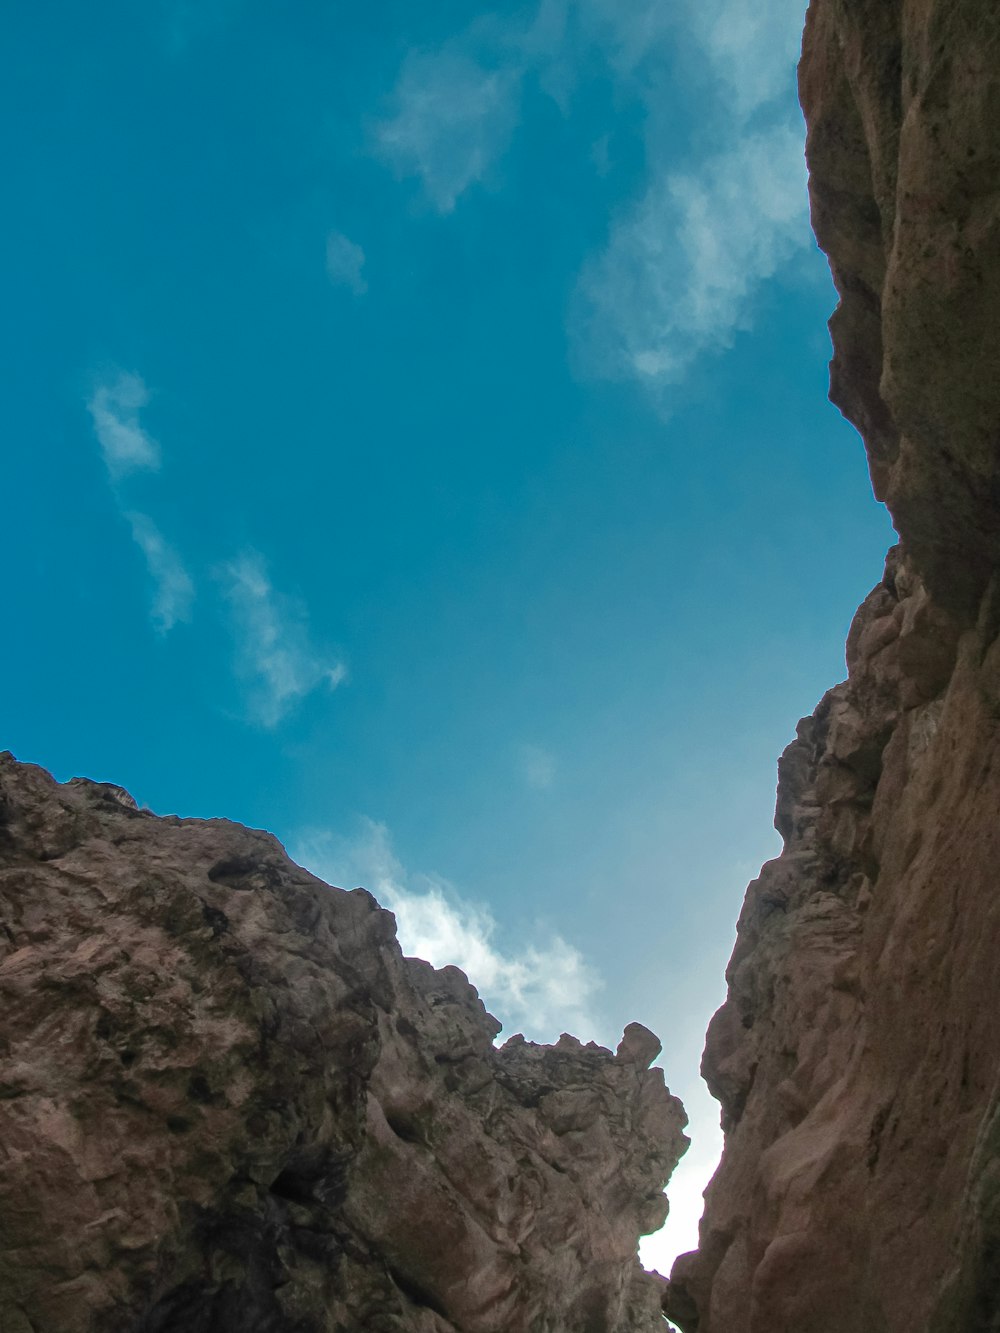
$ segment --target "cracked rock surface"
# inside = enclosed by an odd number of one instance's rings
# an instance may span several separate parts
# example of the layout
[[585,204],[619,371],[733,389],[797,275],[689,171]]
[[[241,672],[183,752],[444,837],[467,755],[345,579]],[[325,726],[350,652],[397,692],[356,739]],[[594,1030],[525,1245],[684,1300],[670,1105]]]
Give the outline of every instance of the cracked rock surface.
[[660,1045],[645,1028],[629,1025],[618,1054],[564,1035],[554,1047],[514,1039],[496,1049],[497,1024],[461,971],[402,957],[392,918],[365,891],[332,889],[292,863],[272,836],[227,822],[155,817],[113,786],[78,780],[60,786],[43,770],[0,756],[0,1315],[2,1333],[620,1333],[661,1328],[662,1280],[643,1272],[635,1255],[638,1235],[660,1226],[666,1207],[661,1188],[685,1146],[683,1110],[650,1064]]

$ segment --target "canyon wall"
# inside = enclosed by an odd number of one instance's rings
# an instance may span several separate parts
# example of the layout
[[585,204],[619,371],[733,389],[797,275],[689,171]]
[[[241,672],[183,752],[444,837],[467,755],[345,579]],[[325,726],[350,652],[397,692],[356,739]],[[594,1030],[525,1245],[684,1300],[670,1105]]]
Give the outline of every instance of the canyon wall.
[[[1000,1329],[1000,566],[1000,11],[993,0],[812,0],[800,69],[814,230],[829,258],[840,301],[832,322],[831,397],[864,436],[875,494],[889,506],[901,541],[852,625],[847,648],[848,679],[827,694],[780,760],[776,819],[785,849],[748,889],[728,973],[728,998],[710,1026],[702,1070],[721,1106],[726,1139],[722,1163],[708,1191],[698,1251],[677,1261],[664,1309],[686,1333],[975,1333]],[[816,533],[817,558],[836,558],[837,533]]]
[[643,1272],[636,1256],[637,1236],[660,1226],[667,1206],[661,1188],[685,1146],[683,1110],[650,1064],[661,1048],[648,1029],[630,1024],[616,1053],[564,1036],[552,1047],[514,1038],[496,1049],[497,1024],[461,971],[401,957],[393,919],[366,892],[331,889],[291,862],[273,837],[227,822],[155,817],[113,786],[77,780],[61,786],[41,769],[0,756],[0,1328],[5,1333],[628,1333],[661,1328],[662,1280]]
[[[832,397],[863,435],[876,495],[888,505],[901,538],[850,629],[847,680],[829,692],[780,759],[776,821],[786,846],[747,890],[724,1003],[709,1030],[703,1073],[722,1106],[726,1152],[707,1194],[699,1250],[678,1260],[667,1291],[635,1259],[637,1236],[663,1220],[661,1187],[684,1147],[682,1110],[650,1065],[659,1043],[635,1024],[614,1053],[564,1037],[554,1047],[492,1042],[499,1029],[462,973],[402,958],[391,918],[365,892],[330,889],[290,862],[272,837],[225,822],[156,818],[109,785],[55,782],[40,770],[0,756],[0,1329],[8,1333],[633,1333],[663,1328],[659,1305],[685,1333],[985,1333],[1000,1330],[1000,131],[1000,7],[992,0],[812,0],[801,68],[814,225],[842,299],[833,318]],[[836,558],[837,534],[825,532],[811,558]]]

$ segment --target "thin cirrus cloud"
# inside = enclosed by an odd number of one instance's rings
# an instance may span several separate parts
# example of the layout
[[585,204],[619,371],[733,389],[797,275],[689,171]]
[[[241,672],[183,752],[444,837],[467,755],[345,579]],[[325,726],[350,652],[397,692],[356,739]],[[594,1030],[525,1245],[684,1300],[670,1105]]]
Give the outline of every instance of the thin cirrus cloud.
[[355,837],[347,838],[314,831],[301,835],[294,852],[295,858],[329,883],[350,887],[360,883],[396,916],[398,937],[404,953],[425,959],[438,967],[453,965],[464,971],[480,993],[488,1009],[503,1022],[506,1033],[521,1031],[531,1040],[552,1041],[564,1028],[584,1038],[593,1030],[592,1004],[601,983],[577,949],[556,934],[505,949],[497,940],[497,924],[488,909],[465,899],[441,876],[409,874],[396,857],[386,825],[364,818]]
[[789,126],[780,124],[745,136],[738,144],[706,160],[695,172],[671,174],[653,183],[643,197],[613,224],[606,248],[585,266],[575,300],[574,350],[584,371],[606,378],[633,378],[653,388],[679,382],[699,355],[728,347],[737,333],[751,324],[754,301],[762,284],[808,243],[805,174],[800,135]]
[[[696,357],[726,349],[740,330],[750,327],[759,290],[809,241],[801,126],[789,123],[787,105],[804,12],[803,0],[779,0],[765,7],[746,0],[685,0],[672,7],[653,0],[540,0],[531,20],[514,32],[482,17],[435,52],[411,52],[403,64],[394,94],[394,114],[375,128],[376,153],[401,177],[419,177],[427,197],[441,214],[451,213],[468,187],[485,179],[511,143],[519,119],[522,84],[530,71],[569,116],[579,73],[596,50],[617,82],[643,101],[646,113],[646,155],[650,164],[646,186],[611,222],[607,242],[582,268],[570,308],[568,334],[574,365],[586,377],[635,380],[655,395],[684,377]],[[688,167],[677,155],[675,127],[662,92],[672,77],[668,61],[671,42],[679,40],[699,51],[713,91],[699,117],[703,126],[716,126],[715,145]]]
[[[664,42],[677,22],[675,7],[666,5],[659,0],[540,0],[534,19],[526,33],[524,45],[542,71],[544,87],[555,74],[555,86],[564,94],[570,94],[576,82],[572,67],[588,49],[597,48],[616,75],[628,77]],[[563,96],[556,98],[565,109]]]
[[361,246],[353,242],[341,232],[331,231],[328,235],[326,245],[326,265],[328,277],[334,285],[345,287],[357,296],[365,295],[368,287],[364,274],[365,254]]
[[333,690],[348,678],[345,663],[317,652],[310,641],[306,611],[299,603],[277,591],[271,583],[264,558],[256,551],[247,551],[221,568],[219,577],[230,608],[236,644],[236,672],[245,683],[251,719],[267,728],[274,728],[303,699],[321,686]]
[[180,557],[165,539],[155,524],[147,515],[131,510],[124,515],[130,526],[133,539],[143,553],[154,587],[154,594],[150,615],[154,626],[159,633],[165,635],[179,622],[189,621],[195,592],[193,583]]
[[[333,690],[348,676],[343,662],[318,653],[311,644],[305,608],[273,588],[263,556],[249,550],[217,570],[229,608],[236,642],[236,670],[246,687],[251,720],[269,728],[276,726],[300,701],[322,685]],[[196,588],[180,556],[149,515],[124,503],[129,474],[160,469],[162,451],[143,426],[139,416],[151,397],[141,375],[121,373],[96,386],[87,404],[117,504],[146,563],[154,587],[150,615],[155,631],[164,636],[180,622],[189,621]]]
[[774,0],[766,5],[757,0],[697,0],[688,4],[688,21],[711,62],[716,77],[729,93],[730,115],[739,121],[794,87],[795,67],[800,46],[805,10],[804,0]]
[[109,382],[98,385],[87,403],[103,458],[112,481],[116,481],[132,471],[159,470],[161,459],[159,446],[140,424],[139,413],[149,403],[149,392],[142,378],[136,374],[119,373]]
[[519,123],[524,81],[529,72],[537,75],[542,86],[566,112],[576,81],[576,67],[583,52],[595,46],[618,72],[629,75],[664,28],[663,8],[657,0],[621,5],[602,0],[541,0],[533,18],[522,26],[482,16],[437,50],[413,50],[405,58],[392,97],[392,114],[374,125],[374,153],[402,179],[418,178],[429,201],[441,215],[453,212],[459,198],[473,185],[484,181],[508,149]]
[[[613,220],[605,247],[583,266],[571,306],[569,339],[576,367],[590,377],[638,381],[655,396],[682,380],[698,357],[727,349],[740,331],[750,328],[762,286],[811,243],[801,125],[790,123],[782,95],[790,91],[803,20],[802,0],[783,0],[765,7],[748,0],[698,0],[679,11],[688,36],[700,48],[712,76],[722,132],[715,150],[685,169],[673,164],[670,134],[651,113],[646,148],[652,165],[645,191]],[[633,31],[636,38],[657,33],[651,16]],[[638,39],[630,48],[647,56],[655,47]],[[588,0],[594,6],[607,10],[605,0]]]
[[375,125],[373,138],[376,155],[401,179],[418,178],[430,203],[440,214],[451,214],[459,197],[472,185],[485,180],[492,166],[506,152],[518,120],[520,107],[521,71],[516,65],[486,66],[474,55],[471,37],[467,35],[435,52],[412,51],[405,59],[393,97],[393,114]]
[[153,586],[150,619],[158,634],[165,635],[179,623],[189,621],[195,594],[194,585],[179,554],[168,542],[148,515],[126,507],[122,493],[125,480],[132,473],[160,470],[161,454],[159,445],[149,434],[140,421],[140,412],[148,404],[150,395],[142,376],[120,372],[112,378],[96,386],[87,405],[118,508],[129,525],[132,537],[142,554]]

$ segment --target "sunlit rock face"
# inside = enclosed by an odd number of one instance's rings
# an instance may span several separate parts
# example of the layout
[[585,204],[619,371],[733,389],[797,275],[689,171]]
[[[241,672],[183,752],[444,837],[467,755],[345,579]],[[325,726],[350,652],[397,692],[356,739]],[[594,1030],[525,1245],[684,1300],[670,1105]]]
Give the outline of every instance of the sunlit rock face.
[[0,757],[0,1325],[6,1333],[507,1333],[619,1333],[661,1328],[661,1281],[641,1271],[636,1255],[637,1236],[660,1225],[666,1208],[660,1189],[685,1146],[683,1109],[649,1065],[660,1044],[639,1024],[628,1028],[618,1054],[565,1037],[549,1048],[514,1038],[498,1051],[492,1041],[499,1028],[461,972],[401,957],[392,919],[366,892],[331,889],[289,861],[274,838],[227,822],[159,818],[137,808],[120,788],[80,781],[64,785],[8,756]]
[[[975,1333],[1000,1328],[1000,462],[1000,12],[993,0],[812,0],[799,82],[807,121],[813,221],[842,298],[833,320],[832,396],[864,436],[876,493],[889,505],[902,541],[858,613],[847,644],[848,680],[827,694],[780,760],[776,823],[786,847],[749,888],[728,973],[729,997],[710,1027],[702,1070],[722,1106],[727,1148],[708,1195],[699,1251],[678,1261],[665,1308],[688,1333]],[[819,551],[836,551],[836,533],[818,534]]]

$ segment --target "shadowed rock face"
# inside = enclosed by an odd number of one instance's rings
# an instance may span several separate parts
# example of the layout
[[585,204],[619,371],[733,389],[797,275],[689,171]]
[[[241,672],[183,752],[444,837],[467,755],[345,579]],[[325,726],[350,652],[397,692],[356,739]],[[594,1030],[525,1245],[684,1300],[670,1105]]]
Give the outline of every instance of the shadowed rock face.
[[401,957],[392,919],[366,892],[331,889],[289,861],[274,838],[227,822],[158,818],[137,808],[120,788],[77,780],[67,785],[0,755],[0,1328],[5,1333],[544,1333],[610,1333],[661,1328],[661,1281],[642,1272],[636,1257],[637,1236],[660,1225],[666,1208],[660,1189],[686,1145],[683,1109],[649,1065],[660,1046],[647,1030],[631,1024],[617,1054],[566,1036],[549,1048],[513,1038],[499,1051],[492,1044],[499,1027],[461,972]]
[[776,823],[786,847],[748,889],[728,972],[729,996],[709,1029],[702,1071],[722,1106],[727,1147],[707,1197],[699,1251],[677,1261],[665,1308],[688,1333],[975,1333],[1000,1329],[1000,555],[1000,11],[994,0],[812,0],[806,27],[799,85],[807,120],[813,220],[842,299],[833,319],[832,397],[863,434],[876,494],[887,502],[902,540],[856,618],[847,644],[848,680],[827,694],[780,760]]

